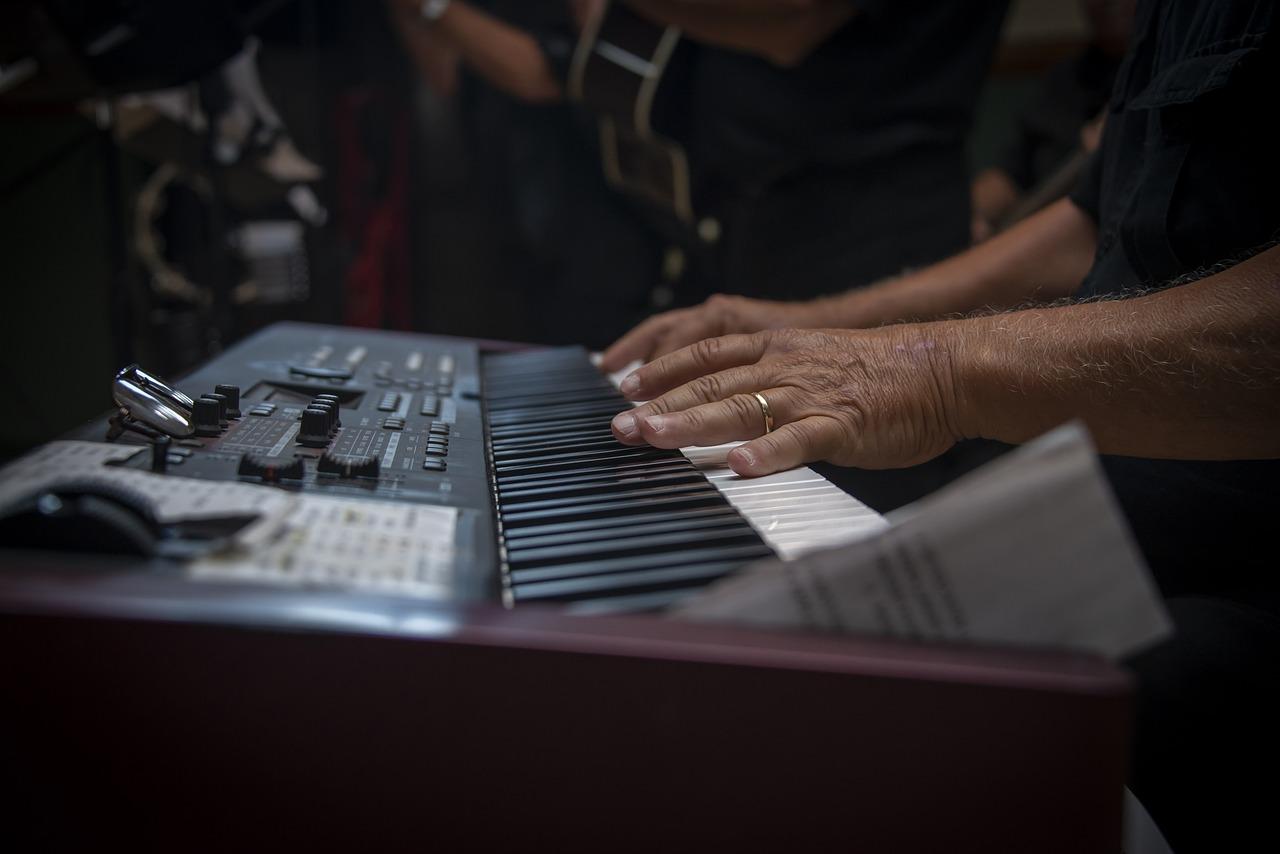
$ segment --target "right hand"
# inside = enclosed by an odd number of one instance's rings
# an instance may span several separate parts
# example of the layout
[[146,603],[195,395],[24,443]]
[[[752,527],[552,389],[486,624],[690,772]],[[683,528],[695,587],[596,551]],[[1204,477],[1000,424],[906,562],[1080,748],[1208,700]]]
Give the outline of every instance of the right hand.
[[645,320],[609,347],[602,356],[601,368],[607,372],[614,372],[637,360],[647,362],[701,340],[736,333],[748,333],[772,329],[828,327],[834,325],[829,315],[825,317],[817,302],[786,302],[754,299],[745,297],[715,294],[698,306],[668,311]]

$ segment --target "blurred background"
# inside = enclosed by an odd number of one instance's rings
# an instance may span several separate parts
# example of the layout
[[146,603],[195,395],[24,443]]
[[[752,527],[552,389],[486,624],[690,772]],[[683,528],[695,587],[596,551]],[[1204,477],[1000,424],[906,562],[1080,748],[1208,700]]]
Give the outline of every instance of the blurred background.
[[[662,73],[649,127],[614,127],[610,103],[592,103],[592,78],[574,88],[575,60],[605,4],[563,1],[454,3],[446,14],[477,13],[462,29],[429,19],[449,5],[361,0],[133,0],[4,2],[0,9],[0,344],[5,386],[0,457],[8,457],[107,410],[113,372],[134,361],[174,378],[250,332],[285,319],[599,348],[650,313],[728,290],[786,299],[863,283],[963,248],[1066,189],[1103,104],[1124,38],[1124,3],[1025,1],[991,3],[961,32],[941,19],[916,42],[931,50],[897,58],[934,73],[918,83],[931,105],[948,96],[947,125],[962,128],[964,198],[940,199],[901,179],[894,160],[853,162],[815,155],[843,121],[871,112],[841,99],[847,91],[881,112],[910,99],[894,94],[902,75],[843,88],[840,61],[861,51],[857,16],[812,53],[772,61],[683,42],[667,57],[647,57]],[[786,85],[833,107],[830,126],[790,121],[776,174],[748,159],[738,187],[702,124],[711,96],[747,114],[795,101]],[[872,215],[843,212],[837,201],[878,186]],[[878,235],[876,210],[917,209]],[[846,247],[891,245],[896,251],[852,257]],[[734,68],[714,90],[712,68]],[[913,141],[888,146],[898,158]],[[937,41],[950,31],[961,48]]]

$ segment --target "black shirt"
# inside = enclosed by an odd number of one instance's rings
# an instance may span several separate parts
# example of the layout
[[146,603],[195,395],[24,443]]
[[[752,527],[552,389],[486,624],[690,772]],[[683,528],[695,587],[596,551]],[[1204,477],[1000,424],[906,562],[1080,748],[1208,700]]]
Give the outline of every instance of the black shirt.
[[[1119,294],[1191,280],[1217,264],[1239,260],[1280,236],[1280,165],[1271,115],[1278,76],[1274,35],[1275,2],[1148,1],[1139,6],[1130,52],[1119,70],[1101,147],[1071,199],[1098,222],[1099,234],[1095,262],[1077,293],[1082,297]],[[1273,566],[1278,557],[1268,532],[1280,492],[1280,460],[1221,462],[1126,460],[1115,458],[1106,461],[1115,488],[1163,592],[1172,595],[1280,585]],[[1223,560],[1225,543],[1237,547],[1233,560]]]
[[1100,151],[1071,198],[1099,223],[1097,258],[1080,291],[1081,297],[1117,293],[1136,288],[1158,286],[1224,260],[1230,260],[1278,236],[1280,229],[1280,161],[1273,124],[1277,67],[1273,2],[1145,2],[1138,8],[1131,51],[1119,70]]
[[[857,0],[858,14],[799,64],[785,68],[752,54],[683,40],[661,84],[655,106],[655,127],[687,149],[692,175],[696,218],[716,220],[721,237],[713,242],[657,211],[645,211],[652,230],[666,243],[684,247],[690,260],[679,301],[696,302],[713,290],[792,299],[839,291],[933,261],[964,248],[969,240],[968,164],[964,145],[971,117],[1009,0],[976,0],[964,4],[922,0]],[[543,26],[535,28],[553,65],[565,67],[565,34]]]
[[855,17],[795,67],[782,69],[762,57],[700,45],[688,71],[688,109],[698,117],[688,140],[691,155],[705,174],[743,186],[771,179],[781,172],[816,165],[846,166],[893,162],[906,148],[963,146],[978,93],[985,77],[1008,3],[1003,0],[986,0],[961,4],[921,0],[859,0]]
[[[1280,581],[1275,525],[1280,511],[1280,460],[1214,462],[1105,457],[1102,464],[1178,625],[1173,641],[1131,661],[1139,682],[1132,787],[1176,851],[1242,850],[1243,838],[1269,834],[1264,806],[1269,790],[1242,785],[1251,770],[1275,766],[1274,707],[1264,701],[1274,690]],[[1099,223],[1096,260],[1079,291],[1081,296],[1110,295],[1192,279],[1205,267],[1235,260],[1272,242],[1280,231],[1280,168],[1273,119],[1277,65],[1274,35],[1275,3],[1238,0],[1146,0],[1138,9],[1131,51],[1119,71],[1100,151],[1071,198]]]
[[[1113,295],[1190,280],[1214,265],[1239,259],[1280,237],[1280,166],[1270,114],[1276,79],[1275,2],[1229,2],[1146,0],[1137,10],[1133,44],[1119,71],[1100,148],[1071,199],[1098,222],[1096,260],[1078,292],[1081,297]],[[1280,557],[1270,535],[1280,488],[1280,461],[1166,461],[1114,458],[1104,460],[1119,499],[1165,595],[1201,594],[1260,588],[1280,589],[1280,578],[1273,569]]]
[[749,295],[795,299],[839,291],[945,257],[967,245],[969,232],[968,168],[965,142],[973,109],[999,35],[1008,0],[954,3],[931,0],[860,0],[857,15],[798,65],[785,69],[755,55],[699,44],[686,43],[687,55],[660,92],[688,119],[672,133],[687,146],[695,180],[695,208],[723,222],[724,238],[714,247],[708,287]]

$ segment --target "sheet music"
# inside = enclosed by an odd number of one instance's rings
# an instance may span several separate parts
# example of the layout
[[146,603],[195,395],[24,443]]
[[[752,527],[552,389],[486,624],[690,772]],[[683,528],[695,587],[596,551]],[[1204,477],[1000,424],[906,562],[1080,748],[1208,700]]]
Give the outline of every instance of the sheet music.
[[259,581],[287,584],[352,586],[400,595],[443,596],[452,588],[457,508],[304,495],[274,538],[250,551],[204,558],[194,562],[189,569],[192,578]]
[[675,617],[841,632],[873,633],[908,639],[998,642],[1086,650],[1116,659],[1162,639],[1172,626],[1103,475],[1084,427],[1072,423],[993,462],[944,489],[889,516],[890,527],[855,544],[817,553],[789,562],[766,560],[678,605]]

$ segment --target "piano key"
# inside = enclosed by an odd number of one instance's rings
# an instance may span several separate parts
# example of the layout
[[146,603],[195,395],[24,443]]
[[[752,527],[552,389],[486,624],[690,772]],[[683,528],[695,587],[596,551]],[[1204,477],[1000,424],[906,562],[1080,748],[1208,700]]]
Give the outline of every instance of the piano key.
[[503,483],[498,486],[498,493],[505,494],[510,490],[550,486],[563,486],[567,487],[594,482],[624,482],[630,479],[641,480],[654,476],[669,474],[693,475],[698,474],[682,459],[658,460],[649,465],[635,467],[628,469],[610,469],[606,471],[557,473],[545,475],[523,475],[504,478]]
[[678,453],[672,454],[653,454],[642,458],[617,462],[607,460],[561,471],[533,470],[526,472],[495,472],[495,479],[500,485],[515,484],[558,477],[568,478],[601,474],[626,474],[653,470],[664,466],[679,465],[688,470],[688,461],[683,459]]
[[509,461],[494,465],[495,475],[500,476],[534,472],[548,472],[577,470],[579,466],[615,463],[619,464],[657,460],[670,458],[669,454],[651,449],[641,448],[630,448],[617,451],[605,451],[573,459],[566,459],[562,457],[529,461]]
[[500,517],[504,525],[515,527],[539,522],[584,520],[614,515],[619,516],[659,509],[691,509],[719,505],[724,499],[715,492],[700,492],[695,494],[609,501],[583,507],[574,506],[512,512],[503,512]]
[[624,591],[653,591],[679,589],[696,589],[733,572],[743,566],[741,561],[726,561],[644,570],[606,575],[590,576],[543,582],[513,585],[509,592],[512,602],[541,601],[561,601],[618,593]]
[[613,517],[607,520],[585,520],[545,523],[506,530],[503,534],[507,542],[519,542],[526,538],[589,531],[611,532],[622,531],[635,526],[688,520],[717,519],[743,520],[742,515],[725,502],[698,508],[676,511],[666,510]]
[[[883,529],[888,524],[883,517],[809,468],[802,467],[757,478],[742,478],[727,466],[727,453],[742,443],[734,442],[715,446],[682,448],[681,453],[721,491],[732,506],[739,510],[783,559],[792,559],[815,550],[850,543]],[[611,380],[615,385],[632,370],[633,366],[612,375]]]
[[499,492],[505,504],[514,505],[541,497],[575,497],[606,494],[618,494],[630,487],[665,485],[683,485],[696,484],[704,488],[707,481],[696,472],[683,472],[677,471],[641,477],[622,478],[609,481],[593,481],[576,484],[555,484],[530,488],[503,490]]
[[625,537],[615,537],[603,542],[592,541],[570,544],[508,549],[508,560],[512,568],[517,571],[528,567],[571,563],[578,559],[602,558],[610,556],[639,555],[653,555],[660,551],[684,546],[724,544],[754,544],[759,542],[759,537],[751,527],[745,524],[731,528],[686,530],[667,533],[656,533]]
[[594,449],[605,448],[616,448],[621,445],[614,439],[611,437],[587,440],[579,440],[562,443],[541,443],[500,449],[495,446],[493,456],[495,460],[519,459],[541,454],[551,456],[567,453],[566,448]]
[[689,495],[715,495],[715,491],[706,484],[705,479],[699,481],[673,484],[662,483],[647,487],[613,489],[601,494],[576,495],[545,498],[532,497],[527,500],[508,504],[515,511],[520,511],[555,508],[588,508],[599,503],[615,503],[621,501],[643,500],[654,497]]
[[645,522],[623,526],[596,527],[580,528],[564,532],[536,534],[508,540],[510,547],[538,547],[548,545],[570,544],[630,537],[643,534],[666,533],[700,530],[749,527],[748,523],[738,514],[723,514],[725,515],[690,518],[684,515],[666,518],[661,521]]
[[758,479],[742,479],[728,469],[724,457],[734,445],[676,451],[621,445],[613,437],[609,422],[626,403],[614,387],[593,369],[581,348],[504,354],[486,360],[484,381],[488,451],[500,527],[500,547],[511,601],[574,601],[575,612],[599,613],[661,607],[754,558],[775,553],[787,556],[860,535],[884,524],[879,516],[807,468]]
[[696,564],[717,563],[735,560],[741,563],[757,558],[773,556],[773,552],[763,543],[695,548],[656,553],[651,555],[636,555],[542,567],[512,570],[510,574],[513,586],[538,582],[605,575],[615,573],[633,572],[665,567],[692,566]]

